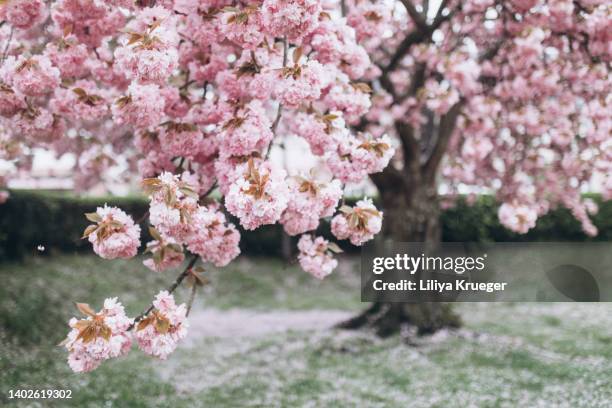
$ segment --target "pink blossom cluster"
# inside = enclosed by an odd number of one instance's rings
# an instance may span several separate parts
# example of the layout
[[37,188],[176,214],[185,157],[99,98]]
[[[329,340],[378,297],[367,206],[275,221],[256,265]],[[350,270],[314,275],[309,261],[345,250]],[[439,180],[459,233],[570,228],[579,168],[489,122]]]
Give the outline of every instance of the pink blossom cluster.
[[280,70],[276,79],[273,95],[285,106],[291,108],[297,108],[303,104],[306,105],[318,100],[321,96],[322,90],[328,86],[331,80],[323,65],[314,59],[302,65],[298,62],[291,68]]
[[264,0],[262,5],[263,25],[269,34],[276,37],[285,37],[292,41],[296,41],[309,34],[317,26],[320,14],[322,9],[320,0]]
[[120,46],[115,49],[115,55],[116,63],[129,79],[134,79],[143,84],[151,83],[164,84],[178,66],[179,55],[176,49],[179,39],[172,11],[160,6],[148,9],[143,9],[126,27],[126,34],[120,38]]
[[69,323],[71,329],[65,341],[62,343],[69,352],[68,363],[72,370],[79,373],[92,371],[100,365],[103,361],[125,355],[131,348],[132,340],[128,330],[133,320],[127,317],[122,304],[118,302],[116,298],[105,299],[103,309],[97,314],[85,304],[78,304],[80,310],[87,315],[85,319],[72,318]]
[[498,210],[498,215],[501,223],[509,229],[518,233],[525,233],[534,227],[535,227],[538,214],[534,208],[526,205],[522,205],[518,203],[503,203]]
[[236,175],[225,197],[225,206],[230,213],[239,218],[242,226],[249,231],[262,225],[273,224],[279,221],[283,212],[287,208],[289,191],[285,178],[287,173],[283,170],[274,170],[269,162],[251,159],[246,163],[237,166],[235,170]]
[[350,11],[347,17],[347,23],[355,30],[356,36],[356,40],[360,43],[364,43],[368,49],[378,46],[383,40],[381,33],[392,30],[392,7],[386,2],[375,2],[361,1],[357,0],[349,10]]
[[143,261],[144,265],[153,271],[160,272],[180,266],[183,262],[185,258],[182,246],[177,243],[173,238],[163,238],[156,230],[157,239],[151,241],[146,244],[146,252],[151,253],[152,257]]
[[328,64],[338,61],[345,61],[338,68],[352,80],[356,80],[365,76],[366,72],[371,66],[371,62],[370,57],[364,48],[357,41],[355,30],[342,21],[334,19],[327,20],[323,19],[316,28],[304,41],[314,50],[314,58],[318,61],[324,64]]
[[238,110],[235,115],[224,124],[222,129],[219,133],[220,154],[227,156],[245,156],[257,152],[261,152],[267,147],[273,138],[273,134],[271,130],[271,123],[261,102],[257,100],[253,100],[242,109]]
[[312,235],[306,234],[299,239],[298,246],[299,251],[298,260],[302,269],[318,279],[322,279],[331,274],[338,264],[338,261],[333,258],[328,241],[321,237],[316,237],[314,240]]
[[135,322],[132,318],[127,317],[123,305],[114,298],[109,298],[104,301],[103,309],[99,312],[95,312],[89,305],[82,303],[76,303],[78,310],[86,316],[82,319],[72,318],[69,323],[71,329],[62,344],[69,351],[68,362],[71,369],[77,373],[93,371],[104,361],[126,355],[130,350],[134,339],[141,350],[147,354],[164,359],[176,349],[178,342],[186,336],[189,325],[186,317],[187,309],[185,304],[176,305],[173,295],[166,291],[161,291],[155,298],[152,304],[152,310]]
[[331,227],[333,235],[340,240],[347,239],[354,245],[359,246],[373,238],[382,228],[382,219],[383,213],[377,210],[370,199],[364,199],[357,202],[354,207],[344,206],[340,208],[340,213],[333,218],[331,223]]
[[213,206],[209,207],[200,207],[192,219],[194,232],[187,242],[187,247],[192,253],[197,254],[205,261],[207,261],[218,267],[223,267],[228,264],[240,254],[239,242],[240,240],[240,234],[234,225],[227,223],[225,215]]
[[286,209],[282,214],[280,221],[287,233],[292,236],[316,229],[321,218],[332,216],[343,193],[342,186],[339,180],[332,180],[327,183],[318,181],[312,178],[298,177],[288,178],[287,183],[289,187],[289,198]]
[[145,180],[144,184],[146,189],[150,192],[151,201],[150,206],[150,221],[159,235],[156,240],[146,245],[155,248],[160,247],[160,241],[164,245],[173,247],[174,254],[167,254],[175,257],[174,261],[168,260],[173,266],[181,262],[177,259],[182,256],[182,245],[186,246],[189,251],[200,256],[202,260],[210,262],[219,267],[224,266],[240,254],[239,244],[240,235],[235,226],[228,223],[223,213],[214,205],[205,206],[198,203],[198,187],[193,178],[193,174],[187,173],[177,176],[165,171],[158,178]]
[[23,30],[29,29],[36,25],[42,23],[47,16],[47,8],[42,0],[12,0],[4,3],[4,4],[0,9],[0,16],[15,28]]
[[176,348],[179,342],[186,337],[189,326],[186,316],[187,309],[185,304],[176,305],[173,295],[166,291],[162,291],[157,294],[153,303],[154,310],[136,324],[134,336],[139,348],[146,354],[162,359],[166,359]]
[[95,213],[88,214],[88,219],[97,223],[86,228],[84,236],[93,244],[93,251],[102,258],[109,259],[121,258],[126,259],[135,256],[140,245],[140,226],[134,223],[131,217],[121,210],[115,207],[104,206],[98,207]]
[[159,97],[160,89],[156,84],[142,85],[136,83],[132,83],[127,90],[127,94],[119,97],[111,107],[114,121],[118,124],[124,124],[131,125],[138,128],[147,128],[159,124],[164,116],[165,100]]
[[[335,129],[333,122],[338,123],[338,119],[334,121],[330,120],[326,122],[321,115],[318,116],[314,114],[305,112],[299,112],[289,120],[289,130],[296,135],[301,137],[307,141],[310,147],[311,152],[316,155],[323,155],[325,151],[333,149],[336,146],[335,139],[331,134]],[[342,128],[346,129],[340,115],[336,115],[332,114],[333,118],[340,118]]]
[[337,138],[338,143],[336,149],[326,154],[326,162],[331,171],[343,182],[357,182],[361,181],[370,174],[382,171],[388,164],[395,151],[390,139],[386,134],[379,138],[373,138],[366,135],[361,135],[355,138],[345,134]]
[[25,97],[37,97],[46,95],[53,91],[60,83],[60,71],[51,62],[49,58],[42,55],[29,57],[23,56],[17,57],[9,56],[0,70],[0,77],[6,85],[12,87],[15,92]]
[[74,122],[82,121],[91,123],[105,118],[109,113],[109,108],[107,100],[105,98],[106,92],[98,88],[94,81],[86,80],[78,80],[71,88],[57,88],[52,99],[49,103],[51,109],[54,114],[63,116]]

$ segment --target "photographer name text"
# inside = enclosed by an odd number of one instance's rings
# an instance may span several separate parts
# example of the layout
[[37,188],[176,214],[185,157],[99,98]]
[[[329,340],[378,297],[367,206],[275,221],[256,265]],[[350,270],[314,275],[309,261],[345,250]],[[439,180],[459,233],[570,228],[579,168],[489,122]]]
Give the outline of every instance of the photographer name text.
[[439,293],[455,291],[468,291],[472,292],[477,291],[490,293],[504,291],[509,283],[505,282],[473,282],[462,279],[451,282],[442,282],[435,279],[429,279],[416,281],[410,280],[402,280],[395,282],[386,282],[379,279],[373,281],[373,288],[377,291],[418,291],[439,292]]

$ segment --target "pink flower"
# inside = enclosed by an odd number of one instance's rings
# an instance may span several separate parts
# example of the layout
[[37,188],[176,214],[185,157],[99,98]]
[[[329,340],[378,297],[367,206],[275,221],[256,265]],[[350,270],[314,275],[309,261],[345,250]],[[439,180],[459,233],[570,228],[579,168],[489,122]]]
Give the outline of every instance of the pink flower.
[[176,47],[179,40],[173,15],[161,7],[145,8],[138,13],[135,19],[128,24],[127,34],[120,39],[120,46],[115,49],[115,57],[118,64],[130,79],[136,79],[143,84],[151,83],[164,84],[178,66],[178,52]]
[[161,94],[165,101],[165,111],[166,115],[176,119],[185,117],[189,111],[191,106],[191,102],[188,96],[181,93],[177,87],[172,86],[168,86],[161,89]]
[[44,2],[41,0],[10,0],[5,4],[0,13],[13,27],[20,29],[26,30],[38,24],[42,23],[47,16],[46,8]]
[[330,90],[324,98],[324,103],[328,106],[330,110],[335,110],[343,112],[345,120],[351,124],[355,123],[367,112],[371,105],[370,95],[361,88],[348,84],[335,84]]
[[257,48],[263,41],[265,36],[262,29],[262,17],[260,12],[256,6],[249,6],[243,8],[224,12],[221,17],[221,31],[226,38],[241,47],[246,49],[253,50]]
[[95,82],[87,80],[79,80],[71,88],[57,88],[54,97],[49,103],[55,114],[63,115],[73,121],[78,122],[80,121],[91,122],[99,120],[109,114],[109,108],[106,100],[104,96],[105,92],[97,88]]
[[71,35],[60,39],[55,43],[48,43],[45,49],[45,53],[51,61],[60,71],[62,78],[80,78],[84,76],[89,72],[88,63],[89,52],[86,45],[79,43],[75,36]]
[[4,190],[0,190],[0,204],[3,204],[9,199],[10,195],[9,191]]
[[342,188],[341,184],[338,180],[334,180],[329,183],[321,183],[314,180],[301,177],[288,178],[289,192],[289,199],[287,207],[282,216],[280,221],[283,226],[285,231],[290,235],[297,235],[317,228],[319,224],[319,219],[323,217],[332,215],[342,194]]
[[69,352],[68,363],[73,372],[89,372],[96,368],[105,360],[122,356],[130,350],[132,342],[130,334],[127,330],[132,323],[132,319],[128,318],[121,303],[117,302],[117,298],[109,298],[104,301],[103,309],[98,314],[86,304],[78,303],[77,307],[86,317],[82,319],[72,318],[69,323],[71,330],[63,344]]
[[182,304],[177,306],[173,296],[166,291],[160,291],[153,302],[154,309],[144,318],[137,323],[135,330],[135,337],[139,348],[145,353],[163,360],[176,349],[179,341],[186,337],[189,325],[186,316],[186,305]]
[[498,216],[502,224],[509,229],[521,234],[525,233],[532,228],[535,227],[538,216],[537,211],[532,207],[525,205],[521,205],[517,203],[503,203],[498,210]]
[[125,259],[135,256],[140,245],[140,226],[134,223],[131,217],[121,210],[115,207],[109,207],[105,205],[104,207],[98,207],[95,213],[86,214],[88,219],[96,223],[88,227],[85,231],[84,235],[93,245],[94,252],[103,258],[108,259],[122,258]]
[[346,134],[337,137],[338,144],[336,150],[326,153],[326,162],[329,168],[335,176],[344,182],[358,182],[364,179],[367,175],[382,171],[388,164],[395,152],[394,148],[389,137],[385,135],[380,138],[374,138],[362,135],[356,138]]
[[164,116],[165,101],[160,96],[160,88],[156,85],[140,85],[136,83],[132,83],[128,89],[128,94],[116,100],[111,108],[114,120],[119,124],[129,124],[139,128],[145,128],[159,124]]
[[26,96],[30,96],[35,97],[47,94],[60,85],[60,71],[54,67],[47,56],[39,55],[28,58],[22,55],[18,58],[12,57],[8,57],[0,71],[0,75],[6,84],[12,86],[14,90]]
[[303,65],[295,63],[293,67],[288,67],[281,70],[280,69],[273,93],[276,98],[280,100],[283,105],[289,108],[297,108],[302,104],[306,105],[320,98],[322,88],[328,86],[330,79],[324,67],[319,62],[312,60]]
[[192,231],[191,221],[198,208],[197,200],[198,196],[193,187],[185,182],[180,177],[164,171],[158,178],[146,179],[142,182],[146,192],[148,192],[151,198],[150,211],[150,222],[160,233],[164,237],[170,237],[180,244],[184,244]]
[[338,127],[348,132],[341,117],[341,113],[332,112],[328,115],[319,115],[302,112],[298,112],[290,116],[287,120],[290,131],[306,140],[310,147],[311,152],[316,155],[323,155],[326,151],[333,150],[337,144],[333,133]]
[[166,122],[161,128],[159,135],[160,146],[163,152],[173,157],[193,157],[202,151],[205,143],[203,134],[196,125],[178,122]]
[[267,148],[273,137],[270,120],[267,118],[266,113],[261,102],[257,100],[253,100],[242,109],[238,110],[235,115],[224,124],[222,129],[219,134],[220,146],[220,150],[224,156],[245,156],[255,152],[261,152]]
[[286,173],[283,169],[273,170],[269,162],[250,160],[236,168],[237,179],[230,185],[225,204],[228,211],[240,219],[241,226],[250,231],[262,225],[276,223],[280,218],[288,203],[288,190],[285,180]]
[[471,137],[466,139],[462,148],[462,155],[467,158],[471,158],[477,160],[482,160],[494,149],[494,145],[492,143],[489,138],[477,138]]
[[307,35],[316,28],[322,8],[320,0],[264,0],[262,7],[263,24],[270,35],[274,37],[286,37],[291,41],[295,41],[300,39]]
[[383,2],[355,2],[357,3],[351,8],[347,17],[347,23],[356,30],[357,42],[373,42],[367,46],[377,46],[381,41],[385,31],[391,29],[390,23],[391,17],[392,7]]
[[333,235],[339,239],[349,239],[353,245],[359,246],[373,238],[373,236],[379,232],[382,226],[382,212],[378,211],[370,199],[364,199],[357,202],[355,207],[344,206],[339,209],[341,213],[335,216],[332,220],[331,226]]
[[156,272],[160,272],[177,267],[183,262],[185,257],[183,252],[183,248],[173,238],[163,238],[152,226],[150,229],[151,234],[155,240],[148,242],[146,246],[146,252],[152,253],[152,257],[143,261],[143,264],[150,269]]
[[300,252],[298,256],[298,260],[302,269],[318,279],[322,279],[329,275],[337,267],[338,263],[332,256],[332,252],[340,252],[339,248],[335,245],[321,237],[317,237],[313,240],[313,235],[306,234],[301,237],[298,243],[298,248]]
[[213,207],[200,207],[193,218],[193,233],[188,239],[187,245],[189,250],[194,253],[199,255],[203,260],[213,263],[216,267],[222,267],[227,265],[240,254],[239,242],[241,237],[235,226],[226,222],[225,215]]
[[171,48],[163,50],[145,49],[140,49],[136,51],[132,47],[124,46],[116,49],[115,56],[118,66],[126,75],[129,79],[136,79],[143,84],[151,83],[160,84],[164,84],[178,65],[178,54],[176,50]]
[[25,101],[23,96],[18,94],[9,86],[3,83],[0,83],[0,115],[7,117],[11,117],[17,113],[20,110],[24,109],[26,106]]
[[85,0],[61,0],[54,3],[52,10],[52,18],[56,25],[63,31],[69,31],[81,42],[92,48],[98,47],[104,38],[108,36],[115,35],[118,30],[124,28],[126,19],[123,11],[115,7],[109,7],[108,2]]
[[47,109],[41,108],[31,107],[27,109],[20,110],[11,120],[11,126],[16,133],[43,142],[49,142],[55,140],[57,136],[61,137],[61,134],[57,134],[54,132],[56,121],[52,114]]

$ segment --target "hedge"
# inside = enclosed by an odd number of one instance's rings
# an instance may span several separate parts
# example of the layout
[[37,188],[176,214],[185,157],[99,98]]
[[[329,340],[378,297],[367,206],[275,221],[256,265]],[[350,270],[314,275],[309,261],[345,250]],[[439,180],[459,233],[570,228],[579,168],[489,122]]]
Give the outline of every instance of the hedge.
[[[71,193],[13,190],[8,201],[0,206],[0,260],[23,258],[34,253],[51,254],[55,252],[91,251],[91,244],[79,238],[88,223],[83,214],[105,204],[120,207],[135,219],[141,218],[148,209],[148,202],[143,196],[117,197],[75,197]],[[582,231],[579,224],[566,209],[556,209],[538,220],[537,226],[525,235],[515,234],[501,226],[497,218],[497,204],[492,196],[481,196],[475,204],[469,205],[461,199],[456,206],[443,212],[442,217],[443,240],[449,242],[501,242],[524,241],[585,241],[589,240],[608,241],[612,238],[612,201],[602,203],[598,196],[590,197],[600,204],[600,212],[593,218],[601,233],[595,238],[587,237]],[[242,231],[241,245],[243,253],[250,255],[282,255],[283,230],[277,225],[262,227],[255,231]],[[317,233],[329,236],[329,225],[323,222]],[[144,243],[149,239],[146,226],[142,224]],[[46,249],[41,253],[37,248],[41,245]]]

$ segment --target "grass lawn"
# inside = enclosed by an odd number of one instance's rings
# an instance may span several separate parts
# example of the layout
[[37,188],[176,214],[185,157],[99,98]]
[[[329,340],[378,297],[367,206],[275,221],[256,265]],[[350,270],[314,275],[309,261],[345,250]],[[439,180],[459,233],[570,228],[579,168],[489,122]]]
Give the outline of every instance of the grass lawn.
[[[463,329],[409,341],[399,336],[383,340],[364,332],[346,332],[304,325],[304,316],[335,316],[341,311],[356,311],[364,306],[359,302],[358,259],[345,259],[336,274],[320,283],[295,267],[270,259],[244,259],[223,270],[210,270],[211,285],[197,298],[193,314],[193,333],[167,361],[154,360],[134,349],[127,357],[107,362],[91,374],[74,375],[65,363],[66,353],[56,345],[67,333],[66,321],[75,314],[71,301],[87,302],[98,309],[105,297],[118,296],[132,316],[140,312],[159,289],[173,280],[176,272],[156,274],[147,270],[137,261],[105,261],[93,256],[60,256],[35,258],[24,264],[0,264],[0,405],[18,406],[139,407],[239,407],[243,406],[294,407],[609,407],[612,400],[612,304],[467,304],[457,305],[466,323]],[[72,400],[9,401],[7,395],[9,389],[72,389]],[[265,322],[279,322],[295,330],[263,331]],[[178,300],[187,300],[187,289],[178,291]],[[255,333],[261,323],[261,333]]]

